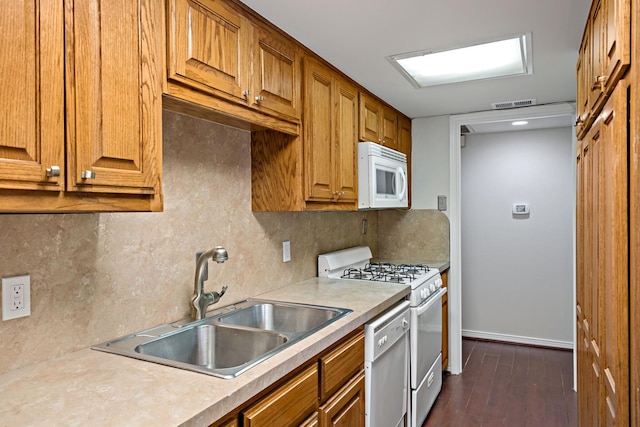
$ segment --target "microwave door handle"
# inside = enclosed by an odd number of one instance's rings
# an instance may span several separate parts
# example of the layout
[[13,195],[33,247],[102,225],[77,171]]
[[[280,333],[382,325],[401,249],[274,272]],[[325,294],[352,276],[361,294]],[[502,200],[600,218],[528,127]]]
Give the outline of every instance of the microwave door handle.
[[398,171],[400,176],[402,180],[402,185],[401,190],[398,196],[398,200],[402,200],[404,198],[407,191],[407,179],[406,174],[403,168],[399,166]]

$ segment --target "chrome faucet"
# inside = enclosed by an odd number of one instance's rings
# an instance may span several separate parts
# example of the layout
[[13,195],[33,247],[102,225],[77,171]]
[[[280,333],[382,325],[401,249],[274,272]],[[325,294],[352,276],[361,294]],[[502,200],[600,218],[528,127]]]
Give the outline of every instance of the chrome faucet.
[[191,317],[195,320],[204,319],[208,305],[217,303],[227,290],[227,285],[223,286],[220,293],[214,292],[204,293],[205,270],[208,264],[209,257],[218,263],[224,263],[228,258],[228,254],[225,248],[218,246],[213,249],[207,251],[201,254],[197,259],[194,286],[194,294],[190,302],[191,308]]

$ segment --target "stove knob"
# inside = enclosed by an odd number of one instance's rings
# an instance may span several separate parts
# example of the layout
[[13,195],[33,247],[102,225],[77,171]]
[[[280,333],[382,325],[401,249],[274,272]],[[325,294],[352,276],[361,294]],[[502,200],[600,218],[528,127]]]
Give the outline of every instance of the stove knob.
[[425,299],[427,297],[428,293],[427,293],[428,291],[425,287],[423,290],[422,288],[420,295],[422,299]]
[[434,284],[430,284],[430,290],[431,292],[435,292],[436,290],[436,285]]

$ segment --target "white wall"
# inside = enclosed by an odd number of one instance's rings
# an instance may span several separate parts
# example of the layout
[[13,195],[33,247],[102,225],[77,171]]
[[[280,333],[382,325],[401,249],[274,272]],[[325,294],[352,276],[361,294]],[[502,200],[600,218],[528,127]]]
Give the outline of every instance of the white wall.
[[449,116],[437,116],[439,117],[419,118],[412,120],[412,209],[437,209],[437,195],[446,195],[448,201],[449,193]]
[[[571,127],[539,130],[473,135],[467,136],[466,145],[461,152],[462,302],[462,325],[463,335],[567,347],[571,347],[573,340],[572,304],[573,298],[573,164]],[[512,203],[529,202],[531,211],[529,217],[512,217]]]

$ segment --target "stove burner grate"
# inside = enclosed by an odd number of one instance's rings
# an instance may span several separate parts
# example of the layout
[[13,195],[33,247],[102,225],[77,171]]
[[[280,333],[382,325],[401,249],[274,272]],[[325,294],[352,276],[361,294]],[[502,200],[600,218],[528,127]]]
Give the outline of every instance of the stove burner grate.
[[361,269],[355,268],[349,268],[345,270],[344,270],[343,274],[341,278],[355,279],[366,280],[373,280],[370,272],[367,272]]

